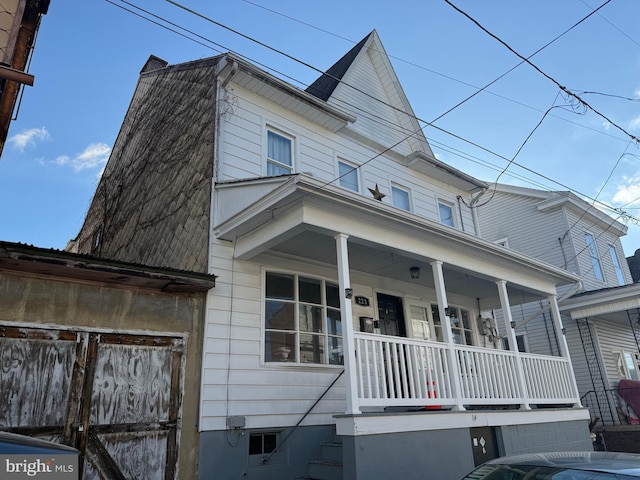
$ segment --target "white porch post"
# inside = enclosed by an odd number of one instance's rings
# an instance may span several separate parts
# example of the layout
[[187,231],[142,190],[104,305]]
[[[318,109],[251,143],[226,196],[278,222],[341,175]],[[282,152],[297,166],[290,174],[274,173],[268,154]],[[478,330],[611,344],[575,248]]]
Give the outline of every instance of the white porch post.
[[522,408],[526,410],[530,410],[529,397],[522,362],[518,348],[515,330],[514,322],[512,318],[505,280],[498,280],[496,283],[503,313],[508,337],[510,350],[514,353],[518,385],[523,398]]
[[336,241],[341,314],[342,322],[343,346],[345,375],[346,379],[346,404],[347,402],[346,414],[360,414],[356,366],[355,337],[354,333],[352,309],[351,297],[347,298],[347,289],[351,290],[350,283],[348,254],[347,241],[348,235],[343,234],[339,234],[334,237]]
[[570,355],[560,312],[557,301],[557,297],[554,293],[548,296],[553,324],[558,338],[561,356],[569,362],[569,373],[572,384],[572,389],[576,398],[576,402],[573,407],[579,408],[582,407],[579,397],[575,376],[571,362]]
[[451,326],[449,319],[445,312],[448,306],[442,266],[444,262],[435,260],[431,262],[437,301],[438,305],[439,319],[442,327],[443,339],[448,345],[448,354],[447,359],[453,395],[457,402],[452,409],[454,411],[461,411],[465,410],[462,400],[462,391],[457,359]]

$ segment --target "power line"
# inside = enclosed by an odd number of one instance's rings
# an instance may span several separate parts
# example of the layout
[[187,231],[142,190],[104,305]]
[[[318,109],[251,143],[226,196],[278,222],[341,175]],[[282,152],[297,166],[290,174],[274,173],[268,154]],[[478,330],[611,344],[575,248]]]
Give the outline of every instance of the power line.
[[[635,142],[639,142],[639,139],[611,120],[605,115],[598,111],[579,96],[561,84],[554,78],[546,73],[528,59],[524,57],[499,37],[491,32],[487,29],[471,16],[455,5],[449,0],[443,0],[448,4],[471,21],[486,33],[504,46],[515,55],[528,64],[543,76],[552,82],[561,90],[573,97],[590,110],[618,129]],[[603,6],[609,3],[612,0],[607,0]]]
[[[431,122],[430,126],[444,132],[449,135],[450,135],[457,139],[465,142],[475,147],[483,150],[507,161],[522,168],[527,171],[544,179],[576,193],[587,198],[590,198],[586,195],[581,193],[574,189],[554,180],[539,173],[529,168],[519,164],[513,161],[513,159],[509,159],[477,144],[446,130],[438,127]],[[121,1],[157,18],[161,19],[166,22],[177,27],[208,41],[211,42],[211,40],[197,34],[165,19],[145,10],[140,8],[125,0],[121,0]],[[408,136],[404,139],[391,146],[380,152],[372,152],[377,154],[376,155],[361,165],[362,166],[376,158],[377,158],[398,145],[412,136],[416,135],[421,132],[421,128],[419,131],[413,132]],[[250,39],[272,50],[279,51],[272,48],[262,42],[257,41],[246,35],[229,28],[222,24],[196,13],[199,16],[213,22],[213,23],[229,30],[240,35],[244,38]],[[298,60],[291,56],[283,53],[286,57],[297,61],[319,72],[321,72],[320,70],[303,62]],[[249,59],[249,60],[270,70],[278,73],[288,78],[291,78],[269,67]],[[425,123],[429,123],[413,115],[411,115],[403,110],[399,110],[404,114],[412,117],[421,122]],[[376,98],[377,101],[397,110],[399,109],[380,100],[381,99]],[[611,210],[616,212],[616,209],[600,202],[603,207]],[[136,14],[136,15],[146,19],[151,22],[157,25],[157,22],[146,18],[140,15]],[[331,182],[327,182],[327,184],[333,183],[341,177],[336,177]],[[347,84],[343,82],[344,84],[349,86],[354,89],[359,90],[357,88]],[[172,3],[178,5],[174,2],[170,0],[166,0]],[[244,56],[239,54],[237,54],[243,58],[248,58]],[[376,116],[372,114],[369,114],[371,118]],[[112,0],[107,0],[108,2],[113,4]],[[303,83],[297,80],[293,79],[295,81],[299,83]],[[230,48],[226,50],[232,51]],[[565,31],[562,35],[567,32]],[[547,45],[551,43],[550,41]],[[124,9],[128,11],[130,10]]]

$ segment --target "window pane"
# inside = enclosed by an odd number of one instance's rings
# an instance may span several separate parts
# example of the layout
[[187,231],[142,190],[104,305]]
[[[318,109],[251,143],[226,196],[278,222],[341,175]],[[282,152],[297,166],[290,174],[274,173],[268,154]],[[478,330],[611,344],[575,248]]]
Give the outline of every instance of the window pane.
[[340,182],[340,186],[344,187],[357,192],[359,191],[357,169],[352,166],[342,162],[338,162]]
[[299,305],[299,327],[301,331],[316,332],[323,332],[322,307],[307,305]]
[[638,373],[636,367],[635,362],[631,353],[625,352],[624,351],[625,362],[629,373],[630,379],[634,380],[638,380]]
[[270,362],[295,362],[295,333],[289,333],[266,331],[265,334],[265,361]]
[[335,335],[342,336],[342,328],[340,311],[328,308],[327,311],[327,333],[331,335]]
[[249,455],[260,455],[264,453],[263,448],[263,439],[262,434],[251,434],[250,437]]
[[291,140],[275,133],[271,131],[268,131],[268,158],[276,161],[281,164],[289,166],[292,166],[291,151]]
[[326,283],[326,300],[327,306],[335,307],[336,308],[340,308],[339,289],[337,285]]
[[272,176],[285,175],[291,173],[291,169],[289,168],[283,167],[277,164],[272,162],[268,162],[267,165],[267,176]]
[[267,273],[266,278],[266,297],[273,299],[294,300],[294,276],[274,273]]
[[439,202],[438,206],[439,210],[440,222],[443,224],[453,227],[454,225],[453,210],[452,206]]
[[585,237],[587,245],[591,258],[593,269],[595,275],[598,280],[603,281],[603,276],[599,258],[596,245],[594,239],[592,235],[586,232]]
[[268,434],[264,434],[263,439],[264,437],[264,442],[263,453],[271,453],[275,451],[277,446],[277,435],[274,433],[270,433]]
[[625,281],[623,273],[620,264],[615,246],[610,245],[610,253],[616,274],[617,280],[619,285],[624,285]]
[[305,363],[326,363],[324,359],[324,341],[325,337],[324,336],[308,334],[300,334],[300,362]]
[[329,364],[336,365],[342,365],[344,362],[344,357],[343,350],[342,339],[338,337],[329,337],[330,352],[329,353]]
[[410,203],[409,192],[405,190],[392,186],[392,197],[393,205],[398,208],[408,211],[410,210]]
[[265,303],[265,328],[269,329],[288,330],[295,330],[294,304],[280,301],[273,301],[267,300]]
[[322,303],[321,292],[321,281],[316,279],[302,278],[302,276],[299,280],[299,301],[309,303],[320,304]]
[[429,324],[426,308],[413,305],[410,308],[410,312],[412,325],[413,337],[428,340],[432,339]]

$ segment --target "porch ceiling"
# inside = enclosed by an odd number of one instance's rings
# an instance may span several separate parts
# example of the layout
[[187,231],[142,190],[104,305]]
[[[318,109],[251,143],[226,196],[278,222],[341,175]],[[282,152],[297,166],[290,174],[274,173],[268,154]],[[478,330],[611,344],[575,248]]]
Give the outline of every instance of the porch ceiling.
[[[356,238],[350,238],[348,251],[350,270],[380,277],[397,282],[409,282],[421,287],[431,289],[435,288],[433,276],[429,258],[408,255],[404,252],[369,244]],[[303,231],[271,248],[269,252],[274,252],[287,257],[303,259],[312,263],[336,267],[336,243],[334,237],[313,231]],[[494,279],[483,276],[476,272],[443,264],[443,271],[447,292],[467,296],[472,296],[480,299],[482,308],[496,308],[500,305],[497,287]],[[541,298],[541,295],[526,288],[509,283],[507,288],[511,304],[516,305]],[[420,279],[411,279],[409,271],[411,267],[420,267]]]

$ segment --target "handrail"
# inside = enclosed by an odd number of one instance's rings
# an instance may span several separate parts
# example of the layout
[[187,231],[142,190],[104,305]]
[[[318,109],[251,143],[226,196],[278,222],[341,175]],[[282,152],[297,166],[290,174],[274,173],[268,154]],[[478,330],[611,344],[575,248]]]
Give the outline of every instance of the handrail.
[[286,442],[289,438],[297,429],[302,422],[322,399],[335,384],[342,375],[344,374],[345,370],[343,369],[321,395],[307,411],[296,424],[293,428],[268,456],[263,457],[261,464],[266,464],[271,458]]

